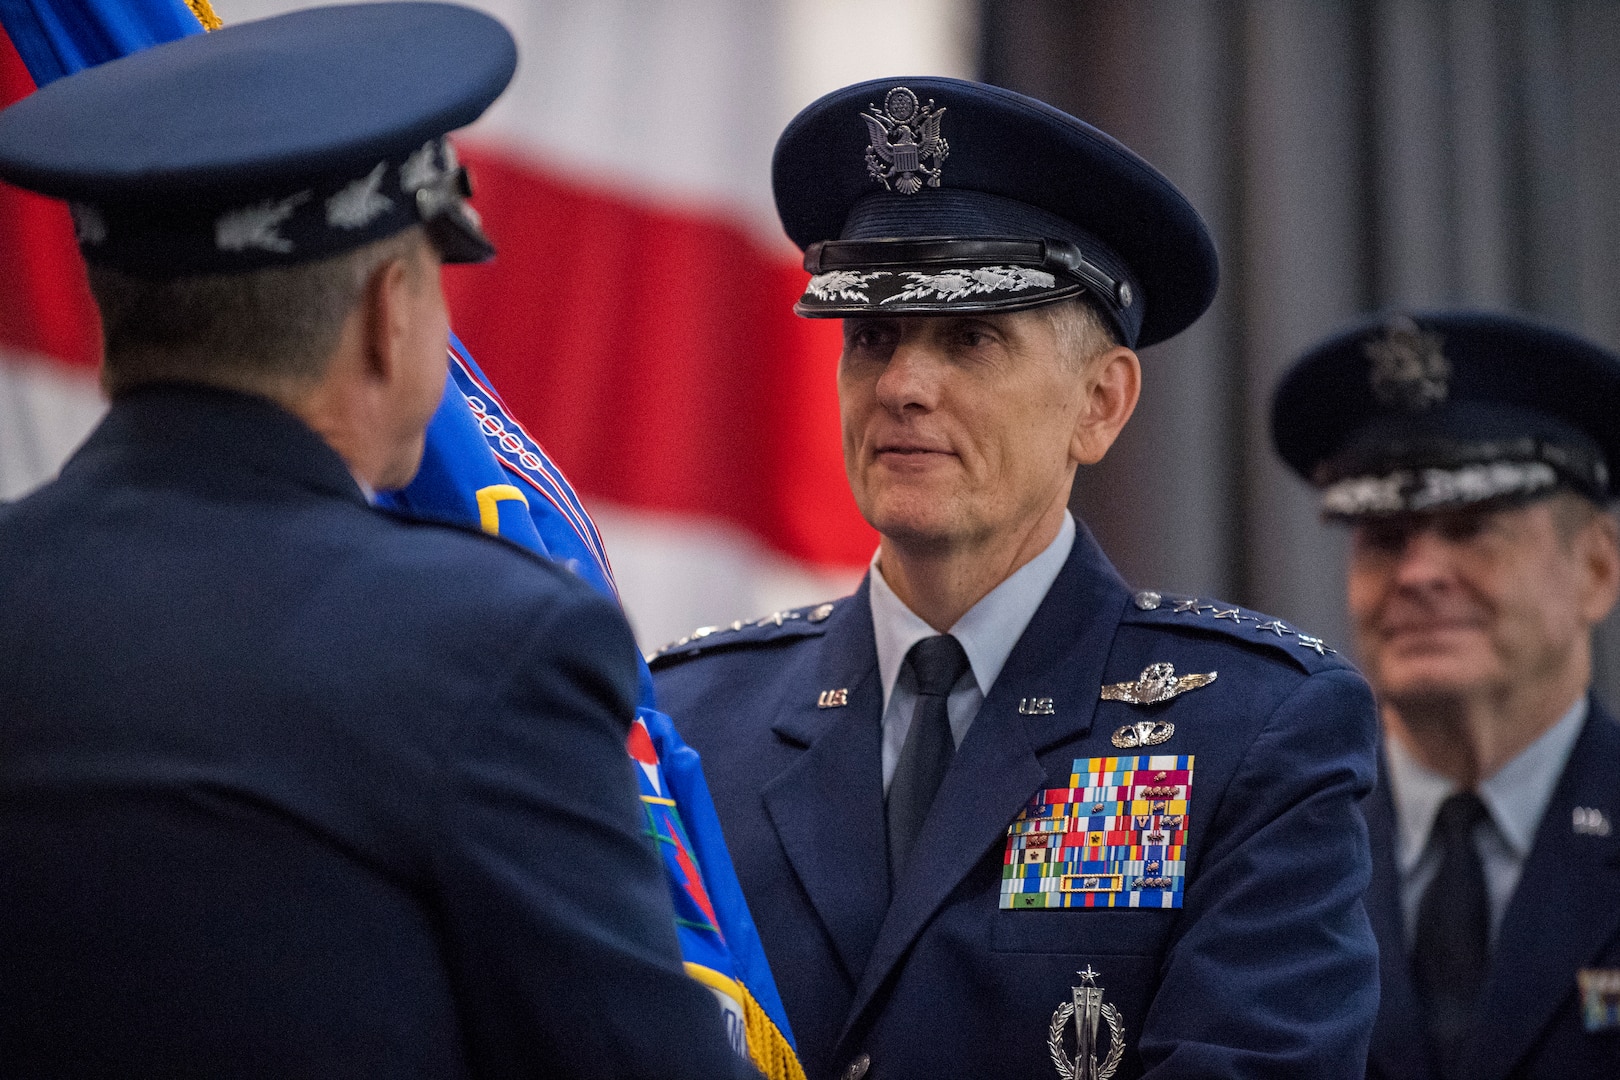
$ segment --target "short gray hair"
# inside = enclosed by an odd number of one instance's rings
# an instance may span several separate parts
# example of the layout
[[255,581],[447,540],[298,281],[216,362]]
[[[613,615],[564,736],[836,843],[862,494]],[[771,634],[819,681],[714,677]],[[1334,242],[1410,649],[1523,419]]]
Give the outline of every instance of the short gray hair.
[[252,391],[315,381],[324,373],[351,312],[358,306],[371,275],[389,260],[412,255],[416,245],[428,243],[419,227],[316,262],[238,273],[150,279],[102,266],[89,266],[90,287],[100,312],[105,349],[102,383],[112,399],[143,385],[162,382],[197,382]]
[[1053,329],[1062,357],[1072,370],[1079,371],[1087,361],[1119,343],[1113,327],[1088,297],[1080,295],[1037,309],[1048,318]]

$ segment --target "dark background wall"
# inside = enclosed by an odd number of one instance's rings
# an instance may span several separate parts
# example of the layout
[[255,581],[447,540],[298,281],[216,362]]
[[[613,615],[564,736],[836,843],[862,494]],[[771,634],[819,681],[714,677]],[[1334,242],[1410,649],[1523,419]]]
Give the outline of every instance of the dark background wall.
[[[1281,371],[1309,344],[1364,312],[1395,306],[1467,306],[1510,309],[1539,316],[1620,349],[1620,2],[1592,0],[984,0],[982,72],[988,81],[1040,97],[1107,130],[1155,163],[1187,193],[1216,234],[1224,275],[1217,303],[1191,331],[1144,352],[1144,397],[1137,414],[1106,462],[1082,475],[1072,504],[1134,584],[1227,598],[1286,617],[1338,643],[1349,642],[1343,599],[1344,532],[1318,522],[1313,494],[1274,458],[1268,435],[1269,394]],[[1599,689],[1620,702],[1620,624],[1613,619],[1599,634]]]

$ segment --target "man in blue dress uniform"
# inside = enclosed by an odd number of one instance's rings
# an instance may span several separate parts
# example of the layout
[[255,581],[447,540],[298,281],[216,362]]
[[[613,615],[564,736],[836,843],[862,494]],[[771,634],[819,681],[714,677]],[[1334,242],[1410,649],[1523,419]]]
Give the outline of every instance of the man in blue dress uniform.
[[1620,357],[1572,335],[1504,314],[1440,312],[1383,316],[1358,325],[1311,349],[1284,378],[1275,397],[1272,432],[1283,459],[1321,489],[1324,514],[1352,526],[1348,592],[1357,650],[1378,697],[1384,728],[1383,782],[1364,805],[1375,857],[1369,909],[1381,948],[1382,997],[1368,1074],[1385,1080],[1620,1077],[1620,739],[1620,725],[1590,694],[1593,629],[1614,606],[1620,587],[1620,544],[1609,506],[1620,461]]
[[408,483],[446,380],[447,327],[439,265],[488,257],[445,133],[476,118],[508,82],[517,60],[510,36],[495,20],[461,7],[408,3],[315,9],[167,44],[52,83],[0,115],[0,177],[70,201],[104,326],[110,414],[52,484],[0,513],[0,1076],[27,1077],[714,1077],[740,1074],[711,994],[683,973],[666,886],[624,748],[637,687],[632,638],[619,613],[568,572],[483,534],[389,518],[368,506],[366,493]]
[[694,633],[653,661],[661,699],[703,757],[724,828],[812,1080],[929,1077],[1350,1077],[1360,1073],[1377,1001],[1375,946],[1361,902],[1370,863],[1356,804],[1374,783],[1376,727],[1367,685],[1325,642],[1280,621],[1216,601],[1130,590],[1066,507],[1077,468],[1100,460],[1133,411],[1141,381],[1136,347],[1170,338],[1203,313],[1217,284],[1213,244],[1198,214],[1163,176],[1110,137],[1041,103],[997,88],[944,78],[894,78],[844,88],[807,107],[780,138],[774,161],[777,207],[812,276],[798,313],[845,319],[838,376],[846,470],[859,507],[883,537],[867,578],[853,597]]

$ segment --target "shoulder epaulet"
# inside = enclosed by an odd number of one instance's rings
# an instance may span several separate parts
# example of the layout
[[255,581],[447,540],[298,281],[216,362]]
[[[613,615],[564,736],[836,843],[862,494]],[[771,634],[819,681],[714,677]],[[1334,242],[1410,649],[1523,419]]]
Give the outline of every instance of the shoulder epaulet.
[[1263,648],[1282,654],[1309,673],[1351,666],[1346,659],[1322,639],[1294,627],[1282,620],[1235,605],[1193,597],[1162,594],[1150,589],[1136,592],[1122,622],[1180,627],[1221,634],[1250,646]]
[[654,668],[673,661],[716,649],[742,647],[795,638],[819,635],[825,631],[825,622],[841,601],[834,601],[776,612],[753,620],[738,620],[723,626],[705,626],[645,656],[647,663]]

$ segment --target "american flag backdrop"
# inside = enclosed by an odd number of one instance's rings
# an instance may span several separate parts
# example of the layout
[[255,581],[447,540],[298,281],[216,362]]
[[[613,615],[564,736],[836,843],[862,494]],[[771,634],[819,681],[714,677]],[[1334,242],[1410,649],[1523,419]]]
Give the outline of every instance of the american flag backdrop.
[[[472,0],[507,23],[520,43],[520,68],[512,88],[458,143],[475,179],[475,202],[501,254],[490,265],[446,270],[454,327],[515,416],[564,469],[601,527],[625,604],[643,646],[651,648],[704,624],[728,622],[848,592],[876,545],[846,489],[839,446],[834,378],[838,324],[797,319],[789,310],[807,278],[773,214],[768,163],[776,136],[798,108],[838,85],[885,74],[973,74],[978,7],[957,0]],[[50,476],[102,411],[93,375],[100,342],[63,207],[13,189],[0,189],[0,498],[15,497]],[[308,5],[287,0],[217,0],[213,7],[228,25]],[[0,47],[0,96],[12,101],[33,88],[9,44]]]

